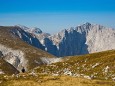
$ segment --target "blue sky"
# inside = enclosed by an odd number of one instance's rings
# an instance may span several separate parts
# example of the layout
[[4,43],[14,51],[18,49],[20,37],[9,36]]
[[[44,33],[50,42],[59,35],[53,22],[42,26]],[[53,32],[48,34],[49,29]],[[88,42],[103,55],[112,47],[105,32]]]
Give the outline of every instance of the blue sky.
[[80,24],[87,22],[101,24],[105,26],[115,28],[115,0],[0,0],[0,25],[14,25],[18,24],[25,25],[31,27],[37,27],[41,28],[44,32],[55,33],[60,31],[60,30],[72,27],[75,27]]

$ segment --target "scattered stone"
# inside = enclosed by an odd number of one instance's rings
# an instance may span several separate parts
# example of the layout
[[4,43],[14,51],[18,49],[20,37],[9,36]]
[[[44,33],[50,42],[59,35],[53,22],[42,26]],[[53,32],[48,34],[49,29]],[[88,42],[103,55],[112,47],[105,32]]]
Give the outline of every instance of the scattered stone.
[[96,63],[96,64],[91,67],[94,68],[100,64],[98,63]]

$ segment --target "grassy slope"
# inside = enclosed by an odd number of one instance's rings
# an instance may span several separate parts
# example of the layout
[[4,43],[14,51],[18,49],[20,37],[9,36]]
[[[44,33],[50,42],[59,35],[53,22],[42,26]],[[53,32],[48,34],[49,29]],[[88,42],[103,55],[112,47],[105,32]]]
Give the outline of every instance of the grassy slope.
[[34,70],[38,73],[39,71],[39,73],[43,73],[44,72],[50,74],[62,74],[62,75],[66,72],[64,71],[68,71],[72,76],[82,76],[80,77],[88,76],[93,79],[108,80],[113,80],[111,79],[115,78],[115,50],[110,50],[112,51],[107,51],[96,53],[80,56],[73,56],[65,58],[65,61],[64,62],[60,62],[53,64],[45,66],[46,65],[37,68]]
[[52,57],[56,57],[46,52],[36,48],[22,41],[22,40],[11,34],[11,30],[14,29],[19,29],[21,28],[13,27],[4,27],[0,26],[0,44],[2,44],[10,48],[13,48],[15,50],[20,50],[24,52],[25,53],[25,57],[29,62],[28,61],[29,65],[28,63],[28,69],[31,69],[37,66],[39,65],[33,61],[35,60],[40,61],[40,57],[50,57],[48,58]]

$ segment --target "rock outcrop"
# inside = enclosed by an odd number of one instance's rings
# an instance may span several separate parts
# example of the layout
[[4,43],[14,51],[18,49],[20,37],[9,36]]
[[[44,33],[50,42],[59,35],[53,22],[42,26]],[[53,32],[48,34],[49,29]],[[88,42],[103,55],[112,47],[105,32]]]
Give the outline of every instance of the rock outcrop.
[[11,75],[14,74],[18,74],[19,72],[14,66],[7,62],[3,59],[0,58],[0,75],[3,74]]

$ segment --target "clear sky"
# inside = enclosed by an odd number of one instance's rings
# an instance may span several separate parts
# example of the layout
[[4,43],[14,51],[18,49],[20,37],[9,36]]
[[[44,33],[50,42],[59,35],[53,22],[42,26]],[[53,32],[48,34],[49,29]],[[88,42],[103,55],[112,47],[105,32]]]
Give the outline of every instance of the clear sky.
[[19,24],[24,25],[30,27],[38,27],[45,32],[54,33],[58,32],[63,29],[66,29],[71,27],[75,27],[80,24],[87,22],[99,24],[109,27],[115,28],[115,0],[0,0],[0,25],[15,25]]

